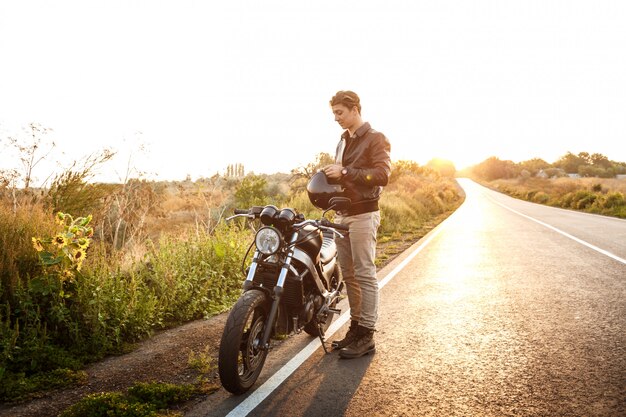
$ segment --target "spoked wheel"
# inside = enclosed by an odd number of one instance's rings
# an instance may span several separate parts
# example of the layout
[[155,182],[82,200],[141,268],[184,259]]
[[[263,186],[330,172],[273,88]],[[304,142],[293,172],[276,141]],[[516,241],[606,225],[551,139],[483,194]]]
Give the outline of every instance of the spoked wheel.
[[228,317],[221,340],[218,363],[220,379],[225,389],[234,394],[241,394],[247,391],[256,381],[263,367],[268,351],[260,348],[260,342],[262,338],[268,313],[265,293],[258,290],[253,289],[244,293],[234,306]]

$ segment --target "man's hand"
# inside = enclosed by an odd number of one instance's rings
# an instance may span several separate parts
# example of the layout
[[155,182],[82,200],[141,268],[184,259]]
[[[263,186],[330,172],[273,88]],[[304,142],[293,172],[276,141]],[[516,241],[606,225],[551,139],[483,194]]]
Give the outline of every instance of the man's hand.
[[334,165],[329,165],[323,168],[323,170],[328,178],[330,179],[337,180],[341,178],[342,176],[342,172],[341,172],[343,168],[341,165],[337,164],[332,164]]

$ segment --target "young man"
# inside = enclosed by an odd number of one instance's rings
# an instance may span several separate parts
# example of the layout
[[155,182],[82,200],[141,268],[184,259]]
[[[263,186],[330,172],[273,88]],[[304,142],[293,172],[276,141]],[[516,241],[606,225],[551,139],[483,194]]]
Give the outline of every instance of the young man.
[[369,123],[362,121],[360,99],[353,91],[339,91],[332,98],[330,103],[335,119],[344,130],[337,148],[335,164],[327,166],[323,169],[329,179],[340,182],[344,187],[346,195],[353,201],[349,211],[337,213],[336,222],[349,226],[350,232],[348,237],[337,240],[339,260],[346,285],[351,314],[351,325],[344,339],[332,343],[342,358],[356,358],[375,351],[375,345],[373,335],[377,319],[378,301],[379,297],[375,262],[377,228],[380,224],[380,213],[378,203],[383,186],[387,185],[391,170],[390,153],[390,144],[385,135],[372,129]]

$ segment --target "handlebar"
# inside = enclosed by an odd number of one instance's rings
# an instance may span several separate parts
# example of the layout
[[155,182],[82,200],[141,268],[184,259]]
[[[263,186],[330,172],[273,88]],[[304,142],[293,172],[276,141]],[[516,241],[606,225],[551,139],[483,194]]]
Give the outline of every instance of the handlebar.
[[331,222],[325,219],[323,219],[319,222],[322,226],[331,227],[335,229],[345,231],[349,231],[349,226],[348,226],[341,224]]
[[349,227],[341,224],[333,223],[324,218],[323,218],[319,220],[306,220],[302,222],[292,225],[295,227],[303,227],[308,224],[318,227],[320,230],[332,232],[342,238],[345,236],[337,230],[341,230],[345,233],[349,233]]
[[[349,227],[345,225],[331,222],[325,218],[317,220],[309,219],[298,223],[294,223],[293,226],[297,228],[303,227],[306,225],[313,225],[323,230],[327,230],[337,234],[342,237],[344,236],[337,231],[349,232]],[[262,206],[255,206],[248,209],[234,209],[234,216],[229,217],[225,220],[229,221],[234,218],[239,217],[247,217],[250,219],[257,219],[264,207]]]
[[235,218],[240,217],[246,217],[250,219],[254,219],[258,217],[264,207],[262,206],[254,206],[248,209],[239,209],[235,208],[234,211],[234,216],[229,216],[231,217],[226,218],[226,221],[229,221]]

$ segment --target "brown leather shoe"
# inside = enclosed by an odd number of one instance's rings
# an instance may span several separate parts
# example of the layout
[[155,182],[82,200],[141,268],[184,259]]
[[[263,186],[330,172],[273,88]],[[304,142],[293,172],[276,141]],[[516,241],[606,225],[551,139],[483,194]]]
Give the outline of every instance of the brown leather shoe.
[[333,341],[331,345],[334,349],[341,349],[347,346],[352,343],[355,339],[357,334],[358,321],[352,320],[348,331],[343,339],[337,341]]
[[342,348],[339,353],[339,357],[348,359],[357,358],[375,352],[374,329],[370,329],[359,325],[357,329],[356,339],[346,347]]

